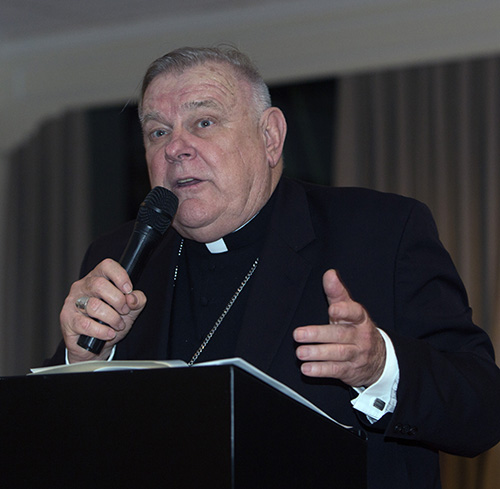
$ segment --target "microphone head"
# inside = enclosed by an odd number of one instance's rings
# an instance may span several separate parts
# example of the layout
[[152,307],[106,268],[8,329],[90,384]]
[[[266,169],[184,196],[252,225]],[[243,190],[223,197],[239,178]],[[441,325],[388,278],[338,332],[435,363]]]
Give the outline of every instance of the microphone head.
[[174,193],[163,187],[157,186],[150,191],[141,205],[138,212],[137,221],[152,227],[156,231],[162,235],[166,232],[177,210],[178,204],[178,199]]

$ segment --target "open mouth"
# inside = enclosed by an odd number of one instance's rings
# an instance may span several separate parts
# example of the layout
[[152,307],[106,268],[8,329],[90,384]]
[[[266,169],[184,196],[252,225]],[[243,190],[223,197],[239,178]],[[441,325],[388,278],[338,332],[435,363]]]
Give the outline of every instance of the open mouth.
[[178,188],[183,188],[192,186],[197,184],[201,182],[201,180],[194,178],[184,178],[186,179],[181,179],[177,181],[176,186]]

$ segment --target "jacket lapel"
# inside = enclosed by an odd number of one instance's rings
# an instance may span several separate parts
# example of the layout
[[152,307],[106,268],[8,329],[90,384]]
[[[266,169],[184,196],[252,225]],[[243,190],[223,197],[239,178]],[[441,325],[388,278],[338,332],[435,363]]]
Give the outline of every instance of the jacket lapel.
[[283,178],[277,190],[277,198],[270,222],[270,229],[261,254],[259,265],[254,277],[248,300],[249,306],[244,316],[236,349],[236,356],[244,356],[247,361],[264,370],[268,369],[289,327],[313,266],[299,252],[316,238],[311,221],[305,191],[298,185]]

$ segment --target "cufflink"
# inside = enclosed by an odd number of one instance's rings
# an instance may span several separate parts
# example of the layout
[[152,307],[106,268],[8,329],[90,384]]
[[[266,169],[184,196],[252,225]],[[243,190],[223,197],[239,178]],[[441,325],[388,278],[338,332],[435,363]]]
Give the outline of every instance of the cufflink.
[[394,431],[401,434],[410,436],[414,436],[418,433],[418,428],[407,424],[401,425],[403,424],[398,424],[394,426]]

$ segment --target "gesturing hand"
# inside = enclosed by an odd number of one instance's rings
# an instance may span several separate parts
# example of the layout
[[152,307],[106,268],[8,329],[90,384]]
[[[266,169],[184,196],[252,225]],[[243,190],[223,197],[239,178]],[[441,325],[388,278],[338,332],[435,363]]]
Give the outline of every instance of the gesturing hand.
[[304,362],[301,367],[301,371],[305,375],[313,377],[329,377],[338,379],[353,387],[367,387],[375,383],[382,374],[385,364],[386,353],[384,340],[362,305],[352,300],[348,292],[340,280],[335,270],[328,270],[323,277],[323,287],[329,303],[329,325],[310,325],[297,328],[294,332],[294,338],[296,342],[301,343],[296,352],[298,358]]

